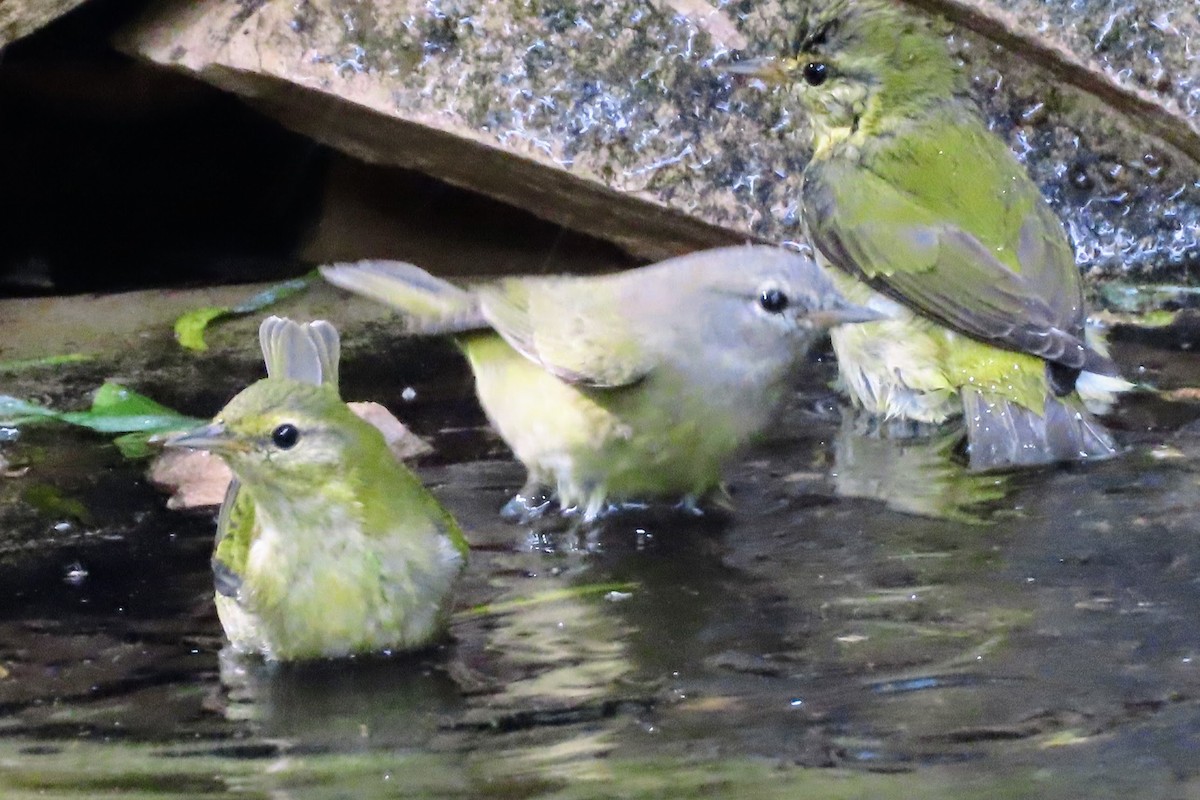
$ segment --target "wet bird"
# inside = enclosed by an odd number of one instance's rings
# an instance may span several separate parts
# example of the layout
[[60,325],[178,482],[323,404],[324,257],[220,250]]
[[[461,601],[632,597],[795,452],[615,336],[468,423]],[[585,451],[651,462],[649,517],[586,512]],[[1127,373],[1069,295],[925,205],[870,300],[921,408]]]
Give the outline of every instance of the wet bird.
[[611,505],[648,500],[677,500],[692,510],[719,490],[721,467],[767,427],[800,361],[828,327],[878,316],[846,301],[809,256],[772,247],[740,246],[701,252],[625,272],[595,277],[515,277],[460,289],[410,264],[371,261],[322,267],[323,276],[335,285],[383,302],[403,311],[406,333],[454,335],[475,374],[477,395],[490,421],[528,471],[528,481],[505,510],[506,517],[526,518],[547,508],[551,489],[563,509],[576,509],[589,521]]
[[206,449],[224,458],[236,476],[221,507],[213,560],[217,609],[227,637],[236,650],[284,661],[418,648],[433,641],[444,628],[451,588],[468,555],[465,540],[455,521],[407,468],[396,460],[378,430],[354,414],[340,398],[337,388],[340,347],[337,331],[323,320],[304,325],[272,316],[261,323],[260,342],[269,375],[236,395],[209,425],[171,438],[166,446]]
[[1110,435],[1084,404],[1103,410],[1126,384],[1102,349],[1085,338],[1085,312],[1080,275],[1063,227],[1008,147],[986,128],[943,41],[921,20],[886,0],[833,0],[805,19],[782,56],[739,63],[731,71],[756,75],[806,112],[815,152],[803,175],[804,226],[823,263],[833,265],[847,298],[883,312],[888,319],[831,332],[841,379],[856,404],[884,419],[938,424],[964,414],[971,468],[980,469],[1110,457],[1117,451]]

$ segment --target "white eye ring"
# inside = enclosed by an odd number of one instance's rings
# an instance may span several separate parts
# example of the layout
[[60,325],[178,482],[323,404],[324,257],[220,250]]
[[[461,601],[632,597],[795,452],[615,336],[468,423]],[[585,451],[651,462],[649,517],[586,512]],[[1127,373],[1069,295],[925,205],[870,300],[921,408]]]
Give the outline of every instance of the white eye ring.
[[770,287],[762,290],[759,295],[758,302],[761,308],[768,313],[777,314],[781,313],[789,306],[790,301],[786,293],[775,287]]

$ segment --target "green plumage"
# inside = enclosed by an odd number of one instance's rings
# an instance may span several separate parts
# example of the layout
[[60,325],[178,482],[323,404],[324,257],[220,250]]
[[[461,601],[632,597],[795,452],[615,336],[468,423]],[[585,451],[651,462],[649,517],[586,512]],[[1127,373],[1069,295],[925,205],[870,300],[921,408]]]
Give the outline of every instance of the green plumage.
[[832,333],[842,378],[856,403],[879,416],[937,423],[971,410],[966,419],[973,467],[983,468],[1111,456],[1116,451],[1108,434],[1089,414],[1076,387],[1101,385],[1092,399],[1103,406],[1124,383],[1114,377],[1115,365],[1086,339],[1081,279],[1061,224],[1006,146],[989,132],[963,92],[961,78],[940,41],[922,21],[884,0],[839,0],[813,15],[797,38],[797,52],[760,67],[762,76],[788,82],[790,95],[808,111],[815,153],[803,177],[804,226],[823,260],[854,279],[838,283],[851,299],[890,313],[891,319]]
[[466,558],[466,542],[455,522],[412,473],[394,458],[378,430],[355,415],[339,398],[335,383],[338,357],[336,331],[325,323],[300,324],[270,317],[260,332],[269,375],[232,399],[211,425],[176,438],[167,444],[211,449],[228,461],[236,476],[222,506],[213,558],[217,608],[228,637],[236,649],[283,661],[418,647],[428,643],[442,631],[452,584]]

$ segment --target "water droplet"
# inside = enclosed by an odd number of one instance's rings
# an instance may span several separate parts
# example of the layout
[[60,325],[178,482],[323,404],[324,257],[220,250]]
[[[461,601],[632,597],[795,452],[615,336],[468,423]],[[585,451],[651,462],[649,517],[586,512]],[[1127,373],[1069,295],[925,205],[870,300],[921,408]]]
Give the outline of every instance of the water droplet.
[[1090,190],[1094,184],[1092,179],[1087,170],[1084,166],[1076,164],[1070,169],[1069,178],[1071,185],[1080,190],[1085,191]]
[[80,562],[76,561],[68,566],[63,579],[65,583],[74,586],[81,586],[88,576],[89,572]]

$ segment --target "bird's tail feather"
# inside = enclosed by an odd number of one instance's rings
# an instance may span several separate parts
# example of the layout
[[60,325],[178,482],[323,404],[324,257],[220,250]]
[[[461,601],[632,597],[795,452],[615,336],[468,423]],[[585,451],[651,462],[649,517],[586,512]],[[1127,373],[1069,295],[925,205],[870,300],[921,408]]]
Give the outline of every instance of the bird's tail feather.
[[1083,406],[1076,397],[1059,398],[1047,397],[1042,415],[1006,399],[963,388],[962,393],[968,436],[970,467],[973,471],[1059,462],[1106,459],[1118,453],[1110,433]]
[[261,323],[259,331],[260,345],[269,376],[318,385],[324,383],[337,388],[340,353],[340,339],[337,331],[329,322],[318,320],[305,324],[277,316],[270,316]]
[[407,333],[438,334],[462,332],[486,326],[474,294],[439,278],[412,264],[395,261],[366,260],[353,263],[340,263],[319,267],[323,277],[336,286],[381,302],[398,310],[404,315]]

